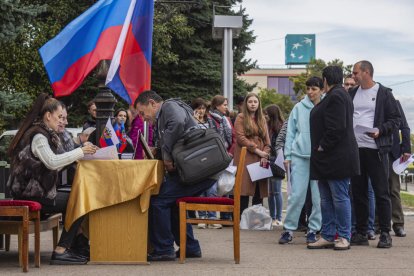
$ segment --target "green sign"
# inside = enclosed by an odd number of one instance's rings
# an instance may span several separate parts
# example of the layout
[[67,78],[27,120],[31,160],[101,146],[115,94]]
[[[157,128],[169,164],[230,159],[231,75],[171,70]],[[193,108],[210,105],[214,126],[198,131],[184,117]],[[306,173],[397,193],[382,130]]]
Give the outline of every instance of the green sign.
[[315,34],[288,34],[285,38],[285,65],[300,64],[308,64],[311,59],[315,59]]

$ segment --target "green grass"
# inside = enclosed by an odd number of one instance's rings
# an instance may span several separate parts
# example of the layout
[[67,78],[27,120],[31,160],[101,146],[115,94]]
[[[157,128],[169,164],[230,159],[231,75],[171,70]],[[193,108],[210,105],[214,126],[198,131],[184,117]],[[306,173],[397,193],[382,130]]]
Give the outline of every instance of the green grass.
[[400,192],[401,200],[403,206],[410,207],[414,207],[414,195],[406,192]]

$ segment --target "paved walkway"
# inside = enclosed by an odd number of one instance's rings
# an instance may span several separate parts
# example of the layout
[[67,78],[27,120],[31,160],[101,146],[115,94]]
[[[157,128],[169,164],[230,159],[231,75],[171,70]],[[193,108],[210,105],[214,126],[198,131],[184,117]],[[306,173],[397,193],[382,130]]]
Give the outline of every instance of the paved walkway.
[[[33,252],[30,253],[30,264],[29,273],[35,275],[158,275],[289,275],[414,275],[414,216],[406,216],[406,228],[408,235],[404,238],[393,237],[393,247],[389,249],[376,249],[376,241],[371,241],[369,247],[352,247],[350,251],[340,252],[329,249],[323,250],[307,250],[305,244],[305,233],[296,232],[293,244],[279,245],[277,241],[282,230],[281,228],[270,231],[241,231],[241,264],[235,265],[233,260],[232,235],[231,227],[219,230],[213,229],[200,230],[195,228],[195,233],[201,244],[203,251],[203,259],[188,259],[186,264],[179,264],[178,262],[154,263],[150,265],[96,265],[74,266],[50,266],[48,262],[52,251],[52,232],[41,233],[41,268],[34,268],[33,263]],[[22,274],[18,265],[17,241],[15,235],[12,239],[11,252],[0,251],[0,275]],[[33,249],[33,237],[29,237],[31,241],[30,249]]]

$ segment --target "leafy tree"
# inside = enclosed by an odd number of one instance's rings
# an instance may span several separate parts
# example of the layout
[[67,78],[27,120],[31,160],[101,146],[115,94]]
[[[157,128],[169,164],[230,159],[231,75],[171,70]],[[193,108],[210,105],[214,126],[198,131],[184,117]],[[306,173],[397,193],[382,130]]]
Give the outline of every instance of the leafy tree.
[[352,69],[352,65],[344,65],[343,61],[339,60],[340,59],[335,59],[326,63],[323,59],[314,59],[309,62],[306,66],[306,72],[294,77],[290,77],[290,79],[294,84],[293,89],[298,97],[301,97],[306,91],[306,84],[307,79],[313,76],[322,77],[322,70],[327,66],[331,65],[335,65],[340,66],[343,70],[344,76],[351,73]]
[[289,96],[281,94],[278,94],[275,89],[273,89],[261,88],[259,92],[259,98],[261,102],[263,108],[264,108],[269,105],[274,104],[278,105],[282,112],[285,118],[289,118],[288,117],[293,107],[293,104]]
[[[156,59],[153,65],[152,85],[154,90],[158,91],[164,98],[176,97],[178,96],[185,100],[190,100],[196,97],[210,98],[216,94],[222,94],[221,87],[221,58],[222,40],[213,40],[212,35],[213,7],[213,1],[209,0],[201,0],[198,5],[183,5],[159,4],[157,7],[161,10],[174,10],[174,14],[181,14],[187,19],[187,25],[192,29],[192,33],[189,37],[183,36],[173,36],[171,40],[171,51],[176,53],[177,58],[174,62],[161,63]],[[248,49],[248,45],[255,41],[252,31],[247,30],[252,22],[242,9],[243,21],[243,29],[238,39],[234,39],[234,65],[235,71],[234,80],[234,95],[244,95],[254,87],[248,85],[242,80],[236,79],[236,74],[241,74],[255,66],[255,63],[248,59],[245,59],[245,54]],[[223,6],[241,3],[241,0],[220,0],[214,2],[214,4]],[[222,8],[216,12],[222,14],[234,15],[235,13],[229,8]],[[154,57],[157,57],[158,45],[154,45]]]
[[26,5],[22,4],[19,0],[0,0],[0,42],[8,41],[14,39],[23,28],[26,25],[30,22],[32,18],[46,10],[46,5],[36,5],[32,4]]
[[[211,32],[212,26],[213,0],[200,0],[197,5],[156,3],[154,18],[152,80],[152,87],[165,98],[178,97],[188,100],[198,96],[208,98],[216,94],[221,94],[221,41],[213,41]],[[39,14],[28,24],[23,24],[21,32],[12,39],[4,42],[0,50],[0,68],[5,69],[0,72],[0,91],[4,91],[10,94],[25,93],[31,101],[41,92],[53,93],[42,62],[38,53],[38,49],[57,34],[71,21],[97,1],[87,0],[20,0],[20,6],[39,5],[48,7],[43,13]],[[240,74],[254,67],[256,63],[244,57],[248,46],[255,38],[248,29],[252,22],[242,10],[244,26],[239,38],[234,41],[234,93],[243,95],[252,90],[252,86],[236,78],[236,74]],[[80,87],[70,96],[61,98],[69,108],[70,126],[80,126],[86,117],[86,103],[97,95],[98,87],[98,81],[93,73],[88,76]],[[213,2],[217,5],[231,5],[241,3],[241,0],[220,0]],[[23,104],[15,114],[19,119],[26,113],[27,108]],[[235,14],[228,8],[223,8],[219,14]],[[124,101],[115,96],[119,100],[117,107],[127,105]]]

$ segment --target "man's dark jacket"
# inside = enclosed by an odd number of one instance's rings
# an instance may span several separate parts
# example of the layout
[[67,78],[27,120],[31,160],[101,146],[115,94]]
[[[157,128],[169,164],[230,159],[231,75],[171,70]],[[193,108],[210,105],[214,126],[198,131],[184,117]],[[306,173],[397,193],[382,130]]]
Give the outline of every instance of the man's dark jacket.
[[[399,129],[397,128],[393,133],[393,145],[390,153],[393,161],[401,157],[402,154],[407,153],[411,153],[410,133],[410,129],[407,122],[404,112],[399,101],[397,99],[397,106],[399,110],[401,117],[401,123]],[[401,138],[400,140],[400,135],[399,130],[401,130]]]
[[[400,122],[401,117],[398,108],[397,103],[392,93],[392,89],[388,88],[384,86],[379,83],[379,88],[376,99],[376,103],[373,128],[374,127],[379,129],[379,137],[375,139],[375,141],[380,153],[384,154],[390,152],[393,144],[393,132],[399,128]],[[350,89],[349,93],[353,100],[359,87],[359,86]]]
[[[325,96],[312,110],[310,116],[311,148],[311,153],[310,178],[314,180],[328,180],[349,178],[360,173],[359,164],[359,155],[358,148],[353,129],[353,104],[351,98],[341,85],[335,85]],[[319,146],[324,150],[318,151]]]

